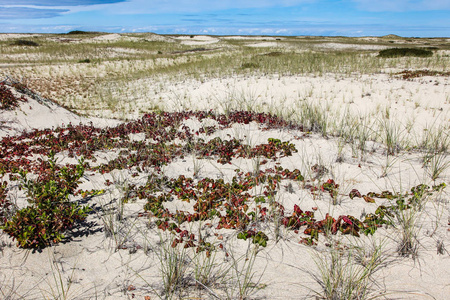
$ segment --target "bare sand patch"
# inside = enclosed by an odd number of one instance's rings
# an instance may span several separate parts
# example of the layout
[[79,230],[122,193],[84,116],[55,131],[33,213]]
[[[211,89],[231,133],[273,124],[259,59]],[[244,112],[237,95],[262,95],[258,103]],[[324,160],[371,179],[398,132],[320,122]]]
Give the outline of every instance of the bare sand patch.
[[220,38],[227,40],[256,40],[267,41],[282,40],[286,38],[282,37],[277,37],[259,36],[225,36]]
[[193,35],[191,36],[178,36],[173,39],[181,41],[181,44],[188,45],[205,45],[218,43],[221,39],[210,36],[197,35]]
[[14,39],[27,38],[38,37],[42,35],[40,34],[21,34],[7,33],[3,33],[1,34],[0,35],[0,40],[7,40]]
[[108,34],[99,36],[92,38],[92,40],[109,41],[111,41],[116,40],[121,38],[121,35],[119,34],[114,33],[112,34]]
[[323,43],[321,44],[316,44],[315,47],[322,48],[338,50],[343,49],[367,50],[381,50],[389,48],[390,47],[379,45],[373,45],[355,44],[351,44],[331,43]]
[[277,47],[278,45],[278,43],[274,42],[262,42],[258,43],[246,44],[246,46],[251,47]]

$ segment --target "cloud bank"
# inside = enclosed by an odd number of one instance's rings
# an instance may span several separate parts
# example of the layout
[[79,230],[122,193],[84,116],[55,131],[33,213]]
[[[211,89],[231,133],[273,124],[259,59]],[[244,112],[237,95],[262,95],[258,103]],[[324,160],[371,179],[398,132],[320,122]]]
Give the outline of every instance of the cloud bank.
[[450,10],[450,0],[375,0],[351,0],[356,3],[358,8],[361,10],[377,12],[386,12],[390,11],[395,12],[418,11],[439,10]]
[[61,15],[61,14],[70,11],[66,9],[38,9],[26,7],[0,7],[0,19],[31,19],[48,18],[52,18]]
[[13,2],[6,0],[0,0],[0,5],[17,6],[74,6],[87,5],[104,4],[108,4],[127,1],[125,0],[63,0],[55,1],[49,0],[45,1],[29,0],[15,0]]

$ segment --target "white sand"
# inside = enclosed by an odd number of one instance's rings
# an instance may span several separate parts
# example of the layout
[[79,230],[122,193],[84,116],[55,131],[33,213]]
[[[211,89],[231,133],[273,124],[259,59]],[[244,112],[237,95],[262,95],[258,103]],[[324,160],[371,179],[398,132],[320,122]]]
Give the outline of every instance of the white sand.
[[188,45],[196,46],[197,45],[206,45],[218,43],[220,39],[210,36],[196,35],[192,35],[194,36],[179,36],[171,37],[175,40],[177,40],[181,41],[181,44]]
[[29,38],[41,36],[40,34],[24,34],[6,33],[0,33],[0,40],[2,41],[6,40],[15,39]]
[[267,41],[282,40],[286,38],[282,37],[275,37],[257,36],[225,36],[220,38],[223,38],[221,39],[238,40],[254,40]]
[[23,131],[29,131],[36,129],[55,128],[61,126],[65,126],[71,123],[72,125],[85,124],[92,122],[94,126],[101,127],[118,125],[121,121],[95,118],[87,118],[79,116],[61,107],[50,101],[40,102],[29,97],[26,97],[28,101],[20,103],[20,107],[14,110],[8,111],[2,111],[0,117],[0,121],[5,122],[0,131],[0,138],[9,135],[16,135]]
[[123,37],[119,34],[113,33],[115,34],[109,34],[103,35],[96,37],[92,38],[92,40],[108,41],[112,41],[117,40],[122,38]]
[[328,74],[323,76],[254,76],[213,79],[204,81],[188,80],[169,85],[161,83],[167,80],[161,77],[161,82],[147,79],[131,81],[125,88],[134,98],[136,117],[139,110],[147,110],[149,106],[157,106],[165,110],[174,111],[189,109],[200,110],[212,109],[219,112],[252,108],[259,111],[276,112],[296,117],[296,112],[301,111],[301,106],[307,103],[319,106],[327,113],[330,122],[344,118],[348,113],[353,117],[367,118],[368,122],[378,126],[387,112],[392,116],[391,120],[402,128],[408,129],[415,138],[419,139],[429,128],[449,127],[450,103],[447,98],[450,93],[450,81],[448,77],[423,77],[408,81],[402,80],[400,76],[392,77],[386,74],[345,76]]
[[245,46],[252,47],[277,47],[278,45],[278,43],[274,42],[259,42],[261,43],[256,43],[248,44]]
[[332,43],[321,43],[315,45],[316,47],[321,48],[331,49],[338,50],[354,49],[355,50],[381,50],[389,48],[390,47],[379,45],[374,45],[356,44],[352,44]]

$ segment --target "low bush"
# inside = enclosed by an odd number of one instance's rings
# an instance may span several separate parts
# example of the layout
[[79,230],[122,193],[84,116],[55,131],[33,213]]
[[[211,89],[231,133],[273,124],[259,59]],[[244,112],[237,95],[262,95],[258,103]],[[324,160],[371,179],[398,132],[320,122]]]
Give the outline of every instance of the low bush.
[[71,35],[82,34],[89,34],[90,32],[78,30],[73,30],[75,31],[71,31],[67,33],[67,35]]
[[259,68],[260,66],[258,64],[250,62],[246,63],[243,63],[241,66],[242,69],[255,68]]
[[0,225],[2,225],[7,221],[8,213],[9,212],[12,205],[7,196],[8,188],[8,182],[6,181],[1,182],[0,180]]
[[33,41],[27,40],[16,40],[18,41],[14,41],[11,45],[16,46],[31,46],[35,47],[39,46],[39,44]]
[[409,56],[412,57],[431,57],[433,54],[433,52],[429,50],[424,49],[412,48],[392,48],[388,49],[382,50],[379,53],[378,57],[388,58],[401,57]]
[[27,102],[27,99],[23,96],[19,98],[14,95],[6,86],[4,83],[0,83],[0,110],[11,110],[19,106],[19,101],[22,102]]
[[27,171],[19,171],[21,183],[21,188],[25,188],[30,205],[24,208],[17,210],[4,225],[0,227],[5,232],[17,240],[19,247],[26,248],[43,248],[54,243],[58,243],[65,238],[63,233],[77,222],[85,219],[90,208],[86,206],[83,207],[76,203],[69,201],[69,196],[74,194],[78,186],[79,180],[83,175],[85,166],[81,159],[78,165],[60,167],[56,165],[56,160],[51,152],[48,161],[43,161],[40,168],[41,172],[37,179],[27,179]]
[[282,52],[276,51],[277,52],[272,52],[264,54],[264,56],[275,57],[282,56],[283,54]]

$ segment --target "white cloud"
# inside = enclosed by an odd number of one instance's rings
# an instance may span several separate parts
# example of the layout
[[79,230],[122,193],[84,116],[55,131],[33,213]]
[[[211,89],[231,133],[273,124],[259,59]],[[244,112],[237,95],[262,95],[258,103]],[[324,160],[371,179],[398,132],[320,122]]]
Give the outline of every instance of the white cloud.
[[9,0],[0,0],[0,6],[5,5],[11,5],[18,6],[16,5],[33,6],[72,6],[85,5],[102,4],[118,2],[127,1],[125,0],[60,0],[56,2],[56,4],[54,0],[15,0],[13,3]]
[[236,9],[254,8],[277,7],[286,7],[295,6],[307,3],[313,3],[323,0],[261,0],[257,1],[253,0],[239,0],[241,1],[231,0],[212,1],[204,0],[65,0],[61,1],[39,0],[16,0],[14,3],[9,0],[0,0],[0,6],[11,7],[29,7],[36,8],[44,6],[48,8],[60,8],[69,9],[73,12],[99,10],[108,11],[115,14],[131,14],[166,13],[181,13],[204,12],[217,10]]
[[102,9],[110,10],[111,12],[122,14],[164,13],[186,13],[205,12],[219,10],[233,9],[254,8],[277,7],[286,7],[295,6],[307,3],[313,3],[321,0],[261,0],[257,1],[253,0],[241,0],[239,1],[233,0],[211,1],[205,0],[131,0],[126,2],[117,3],[102,7]]
[[53,9],[36,9],[28,7],[0,7],[0,19],[33,19],[50,18],[58,16],[65,12],[69,10]]
[[379,12],[388,11],[398,12],[411,11],[441,10],[450,10],[450,0],[351,0],[357,3],[359,9],[369,11]]

